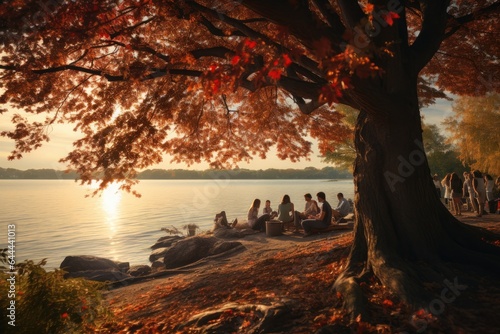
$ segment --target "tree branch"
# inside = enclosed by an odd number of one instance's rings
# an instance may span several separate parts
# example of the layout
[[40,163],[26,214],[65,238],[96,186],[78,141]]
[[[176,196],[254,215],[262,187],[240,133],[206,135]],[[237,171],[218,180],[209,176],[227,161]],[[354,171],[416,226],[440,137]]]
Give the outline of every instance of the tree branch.
[[242,4],[253,11],[267,18],[276,24],[286,26],[292,35],[296,37],[300,42],[310,50],[314,50],[314,42],[319,40],[323,37],[326,37],[332,41],[332,47],[337,51],[341,51],[339,46],[342,41],[342,35],[343,31],[336,31],[321,21],[319,22],[311,11],[308,5],[308,1],[295,1],[294,7],[289,0],[275,0],[271,1],[261,0],[241,0]]
[[[247,36],[253,39],[261,39],[268,45],[272,46],[284,53],[292,53],[292,50],[283,46],[267,36],[248,27],[241,21],[232,18],[216,11],[203,6],[195,2],[190,2],[190,5],[195,9],[207,14],[209,14],[213,17],[233,27],[238,29]],[[304,68],[302,72],[310,74],[306,77],[311,78],[315,75],[319,78],[323,75],[318,68],[318,63],[303,55],[298,58],[297,63]]]
[[203,16],[202,15],[200,22],[203,26],[205,26],[212,35],[217,36],[227,37],[232,36],[246,36],[240,31],[234,31],[229,34],[225,33],[222,29],[217,28],[213,23]]
[[500,9],[500,3],[498,1],[488,6],[480,9],[475,12],[456,18],[449,15],[449,19],[448,22],[452,21],[451,22],[449,29],[445,34],[444,39],[449,38],[468,23],[470,22],[477,21],[479,18],[493,14],[499,15]]
[[447,9],[451,0],[421,0],[420,3],[422,10],[422,27],[420,33],[410,48],[410,52],[414,66],[415,75],[426,65],[438,50],[444,37],[447,19]]
[[332,29],[341,33],[345,32],[345,27],[341,20],[339,16],[333,9],[329,1],[330,0],[313,0],[314,5],[316,6],[321,13]]
[[354,29],[361,21],[366,16],[363,11],[359,5],[357,1],[347,0],[336,0],[339,6],[343,15],[345,21],[350,29]]
[[131,31],[135,29],[140,26],[147,24],[155,19],[153,17],[137,23],[137,24],[124,28],[111,34],[110,35],[111,39],[115,38],[125,32]]
[[190,51],[191,54],[197,59],[207,56],[212,57],[222,58],[226,58],[228,54],[229,55],[234,55],[235,53],[234,51],[222,46],[218,46],[218,47],[209,48]]

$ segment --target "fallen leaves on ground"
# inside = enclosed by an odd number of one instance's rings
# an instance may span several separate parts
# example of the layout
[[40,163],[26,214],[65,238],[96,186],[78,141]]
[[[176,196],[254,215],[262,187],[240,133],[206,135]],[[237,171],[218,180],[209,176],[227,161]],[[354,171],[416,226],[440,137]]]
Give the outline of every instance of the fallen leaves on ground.
[[[451,328],[458,333],[465,333],[477,327],[478,317],[481,317],[483,333],[488,333],[488,328],[495,328],[498,322],[493,310],[499,308],[500,289],[490,286],[487,280],[484,286],[468,289],[452,303],[445,305],[443,312],[437,315],[423,309],[413,313],[387,289],[374,279],[360,285],[370,302],[369,307],[374,321],[366,323],[361,320],[351,321],[342,310],[342,296],[332,291],[333,284],[345,265],[352,241],[352,234],[334,239],[323,239],[292,247],[288,250],[244,261],[236,266],[232,263],[219,265],[192,275],[179,275],[160,281],[154,288],[136,295],[127,305],[119,300],[107,301],[115,315],[113,320],[93,330],[99,333],[200,333],[200,328],[189,326],[179,329],[179,325],[184,324],[195,315],[227,305],[263,304],[268,305],[285,300],[294,300],[300,308],[294,318],[291,333],[313,333],[321,327],[337,325],[351,333],[375,333],[414,332],[422,328],[427,333],[447,332]],[[211,320],[211,324],[238,320],[239,326],[238,333],[246,333],[259,318],[253,313],[227,309],[216,318]],[[435,287],[437,295],[444,286]],[[489,317],[490,323],[484,323],[485,317]]]

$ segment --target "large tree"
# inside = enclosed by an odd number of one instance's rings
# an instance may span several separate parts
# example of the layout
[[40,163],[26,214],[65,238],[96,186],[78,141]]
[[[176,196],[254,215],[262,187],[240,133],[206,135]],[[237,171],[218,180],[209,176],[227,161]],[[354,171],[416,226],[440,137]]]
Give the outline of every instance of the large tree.
[[[423,145],[426,153],[430,170],[433,174],[437,174],[442,177],[447,174],[454,171],[461,175],[465,170],[469,171],[470,167],[466,164],[465,165],[460,161],[453,145],[447,143],[447,138],[441,134],[437,125],[433,124],[428,124],[423,121],[422,126]],[[354,145],[354,132],[358,111],[344,105],[337,105],[335,109],[345,115],[342,121],[353,133],[346,137],[340,142],[332,143],[332,150],[328,149],[323,157],[323,162],[331,163],[340,168],[352,171],[354,162],[356,157],[356,149]],[[499,146],[492,143],[492,147]],[[452,127],[450,129],[453,133]]]
[[423,148],[419,98],[433,99],[444,89],[457,94],[479,94],[498,89],[498,50],[497,36],[499,1],[427,0],[375,0],[358,2],[353,0],[318,0],[162,1],[158,0],[88,1],[46,1],[16,0],[0,4],[1,74],[2,104],[33,114],[48,114],[48,120],[30,123],[19,115],[13,117],[14,129],[3,133],[17,142],[12,158],[20,157],[47,139],[46,127],[55,122],[73,123],[83,136],[64,160],[87,180],[100,171],[105,182],[133,177],[136,170],[161,161],[164,152],[189,163],[205,160],[216,166],[247,159],[256,154],[264,156],[274,144],[280,158],[295,160],[310,153],[310,143],[303,137],[308,134],[318,139],[324,152],[334,138],[341,139],[349,130],[336,126],[342,116],[328,108],[339,102],[360,110],[355,129],[356,158],[354,168],[356,221],[354,242],[344,274],[337,280],[335,287],[344,297],[346,308],[355,316],[368,317],[359,282],[374,276],[411,305],[428,305],[432,298],[424,286],[450,276],[450,267],[469,264],[499,272],[500,249],[482,240],[489,237],[485,232],[458,222],[437,199]]

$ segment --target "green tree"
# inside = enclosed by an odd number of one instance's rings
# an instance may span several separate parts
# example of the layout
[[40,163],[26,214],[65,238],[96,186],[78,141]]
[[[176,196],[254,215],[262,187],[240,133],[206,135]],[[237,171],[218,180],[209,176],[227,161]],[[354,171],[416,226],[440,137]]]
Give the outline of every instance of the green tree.
[[335,109],[344,115],[342,121],[352,132],[341,140],[339,143],[332,144],[333,150],[328,149],[323,156],[323,161],[329,163],[333,164],[339,168],[351,171],[353,171],[353,166],[356,156],[356,149],[354,145],[354,132],[358,111],[355,109],[348,106],[338,104]]
[[19,158],[49,138],[45,127],[55,122],[73,123],[84,136],[75,142],[74,150],[63,160],[80,173],[85,183],[102,171],[103,186],[114,179],[127,180],[141,169],[161,161],[164,153],[172,154],[174,160],[194,163],[205,159],[215,167],[249,159],[254,155],[265,157],[274,144],[280,158],[294,161],[312,152],[306,134],[319,140],[321,153],[349,134],[349,129],[339,125],[342,116],[328,107],[340,102],[360,110],[355,127],[356,158],[354,168],[356,222],[354,241],[345,270],[334,286],[344,297],[346,309],[355,317],[370,319],[360,282],[372,276],[388,287],[406,303],[415,307],[427,306],[434,297],[428,288],[463,263],[496,272],[500,271],[500,248],[485,241],[492,237],[487,232],[458,222],[437,199],[423,147],[419,105],[424,97],[431,100],[437,90],[445,88],[455,94],[479,94],[498,89],[498,49],[497,36],[499,0],[427,0],[404,1],[392,0],[319,0],[161,1],[157,0],[91,1],[62,1],[56,6],[41,7],[37,0],[3,2],[0,6],[1,102],[30,114],[48,115],[47,122],[13,116],[14,129],[1,134],[15,140],[16,148],[10,158]]
[[[428,124],[422,121],[423,142],[429,165],[432,174],[436,174],[443,176],[447,173],[454,171],[460,174],[467,170],[471,170],[468,166],[464,166],[460,161],[458,157],[458,153],[454,150],[453,146],[447,143],[447,138],[442,135],[437,125],[433,124]],[[329,150],[325,153],[323,161],[331,163],[343,169],[352,170],[356,155],[356,150],[354,144],[354,129],[358,111],[347,106],[339,105],[335,108],[346,116],[342,120],[349,129],[352,129],[352,134],[346,137],[339,143],[331,144],[336,148],[332,151]]]
[[462,164],[458,157],[458,153],[452,145],[447,143],[447,138],[441,134],[436,124],[427,124],[423,121],[423,141],[425,150],[427,154],[430,169],[433,174],[437,174],[442,177],[448,173],[452,172],[456,172],[461,175],[465,171],[470,171],[470,166]]
[[464,96],[457,99],[453,106],[453,111],[454,115],[446,119],[447,130],[452,134],[450,141],[457,146],[459,153],[459,157],[463,162],[471,165],[473,169],[478,169],[484,172],[496,175],[500,175],[500,135],[500,94],[490,94],[483,97],[468,97]]

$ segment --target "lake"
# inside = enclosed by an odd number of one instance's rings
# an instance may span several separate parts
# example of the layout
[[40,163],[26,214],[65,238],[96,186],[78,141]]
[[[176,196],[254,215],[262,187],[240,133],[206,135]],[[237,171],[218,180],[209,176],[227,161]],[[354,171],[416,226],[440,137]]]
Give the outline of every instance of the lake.
[[7,244],[8,225],[15,225],[16,237],[16,261],[20,262],[26,259],[39,260],[47,258],[47,269],[57,268],[66,255],[93,255],[136,264],[149,264],[150,247],[159,238],[167,234],[160,228],[174,226],[183,232],[184,224],[196,223],[202,231],[211,230],[215,213],[225,210],[229,221],[234,219],[245,220],[248,209],[255,198],[262,200],[261,210],[266,199],[271,200],[271,207],[276,210],[284,194],[288,194],[298,211],[304,210],[304,194],[308,192],[315,196],[318,191],[325,192],[327,199],[334,208],[337,204],[336,194],[341,191],[346,198],[354,198],[353,180],[239,180],[219,178],[204,180],[143,180],[134,188],[142,194],[141,198],[109,188],[99,197],[84,197],[92,191],[93,186],[82,186],[70,180],[0,180],[0,247],[5,248]]

